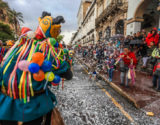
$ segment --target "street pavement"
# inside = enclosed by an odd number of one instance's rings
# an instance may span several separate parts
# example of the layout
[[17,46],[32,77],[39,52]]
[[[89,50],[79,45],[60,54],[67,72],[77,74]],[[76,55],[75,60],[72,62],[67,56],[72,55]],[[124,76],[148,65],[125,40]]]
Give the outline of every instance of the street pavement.
[[87,73],[86,74],[85,66],[83,66],[78,63],[76,63],[73,68],[74,74],[74,78],[70,81],[65,81],[64,84],[64,90],[62,90],[60,86],[59,89],[55,88],[51,88],[54,93],[56,94],[58,102],[57,106],[63,118],[66,125],[160,125],[160,119],[155,117],[151,117],[147,116],[145,111],[142,110],[144,109],[137,109],[130,103],[120,95],[116,92],[108,85],[103,81],[99,80],[97,81],[93,80],[89,80],[89,77]]

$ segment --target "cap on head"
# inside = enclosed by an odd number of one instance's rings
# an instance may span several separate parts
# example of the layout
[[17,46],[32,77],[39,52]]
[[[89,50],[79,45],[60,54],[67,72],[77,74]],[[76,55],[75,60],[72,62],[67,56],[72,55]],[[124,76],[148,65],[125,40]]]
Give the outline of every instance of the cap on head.
[[153,30],[157,31],[157,28],[155,27],[154,26]]

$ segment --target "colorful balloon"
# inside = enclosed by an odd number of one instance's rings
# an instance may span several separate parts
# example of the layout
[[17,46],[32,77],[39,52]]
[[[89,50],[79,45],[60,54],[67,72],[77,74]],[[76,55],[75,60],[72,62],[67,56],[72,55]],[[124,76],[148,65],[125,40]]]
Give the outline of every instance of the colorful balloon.
[[55,76],[53,82],[54,83],[60,83],[61,79],[60,76],[56,75]]
[[28,66],[29,68],[30,62],[26,60],[23,60],[18,63],[18,68],[23,71],[29,71]]
[[34,53],[32,57],[32,61],[30,62],[35,63],[36,63],[40,66],[42,66],[44,60],[44,56],[43,53],[39,52],[35,52],[37,53]]
[[57,43],[56,40],[57,39],[52,38],[48,38],[48,43],[53,46]]
[[45,74],[45,80],[51,82],[53,81],[55,76],[53,72],[48,72],[46,73]]
[[41,68],[44,72],[49,72],[50,71],[52,67],[52,63],[49,61],[44,61]]
[[35,73],[39,72],[40,69],[39,65],[35,63],[31,63],[28,68],[31,73]]
[[44,80],[45,79],[45,75],[43,71],[41,70],[40,69],[38,73],[34,73],[33,75],[33,79],[36,81],[40,82]]

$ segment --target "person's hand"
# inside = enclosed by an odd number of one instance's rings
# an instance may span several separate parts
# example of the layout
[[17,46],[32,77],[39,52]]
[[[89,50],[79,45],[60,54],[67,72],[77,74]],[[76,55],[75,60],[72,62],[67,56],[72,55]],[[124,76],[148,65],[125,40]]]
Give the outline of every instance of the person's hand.
[[123,58],[124,56],[125,55],[120,55],[120,58]]
[[133,66],[133,59],[131,59],[131,63]]
[[128,59],[130,60],[131,59],[128,55],[127,58]]

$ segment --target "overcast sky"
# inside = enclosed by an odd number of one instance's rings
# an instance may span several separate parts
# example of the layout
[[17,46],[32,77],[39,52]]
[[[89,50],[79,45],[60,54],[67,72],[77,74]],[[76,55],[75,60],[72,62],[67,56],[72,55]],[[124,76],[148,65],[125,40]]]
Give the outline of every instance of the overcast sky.
[[77,27],[77,18],[76,18],[80,3],[81,0],[3,0],[7,2],[8,2],[10,7],[15,10],[23,13],[24,19],[24,24],[21,25],[24,26],[25,26],[35,30],[38,25],[38,17],[40,17],[42,12],[43,11],[47,11],[51,13],[53,17],[60,15],[64,16],[66,23],[62,25],[62,34],[66,35],[64,39],[67,44],[70,40],[72,33],[76,31]]

